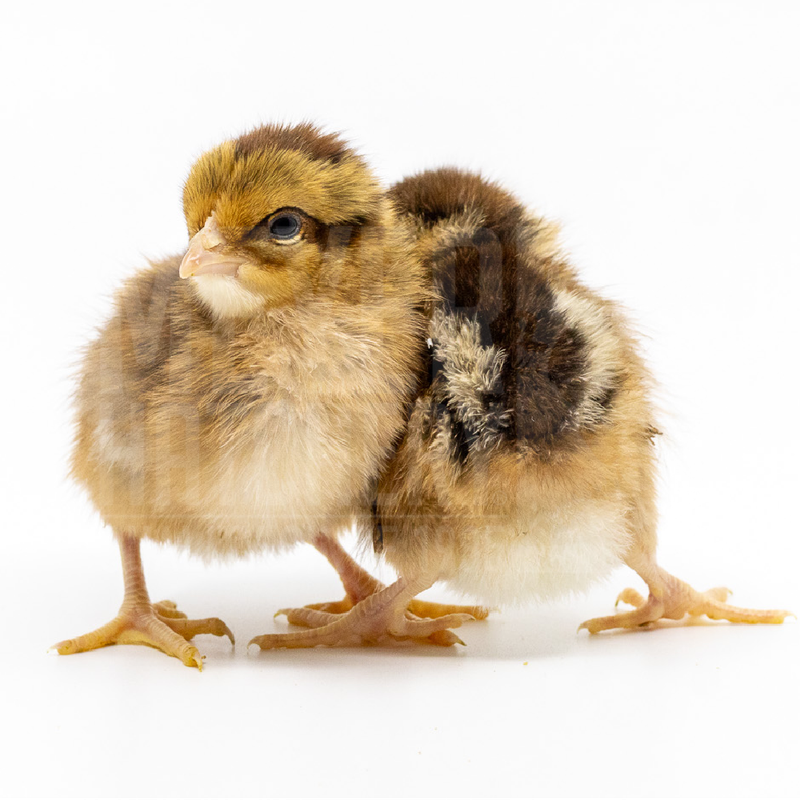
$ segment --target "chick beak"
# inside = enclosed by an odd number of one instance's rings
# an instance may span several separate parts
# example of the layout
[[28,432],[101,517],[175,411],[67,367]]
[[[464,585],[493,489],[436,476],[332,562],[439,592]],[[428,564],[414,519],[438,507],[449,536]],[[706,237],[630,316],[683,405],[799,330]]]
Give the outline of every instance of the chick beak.
[[231,276],[235,277],[241,265],[245,262],[244,258],[219,252],[228,241],[223,237],[213,214],[206,220],[205,226],[190,240],[189,247],[180,265],[179,274],[181,278],[192,277],[205,274],[213,274]]

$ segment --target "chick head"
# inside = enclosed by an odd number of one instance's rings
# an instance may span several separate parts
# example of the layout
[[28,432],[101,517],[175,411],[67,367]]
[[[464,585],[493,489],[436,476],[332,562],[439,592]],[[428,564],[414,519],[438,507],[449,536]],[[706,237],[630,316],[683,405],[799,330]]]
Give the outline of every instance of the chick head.
[[[384,201],[382,191],[361,157],[336,134],[324,134],[308,123],[292,127],[273,125],[259,127],[204,154],[192,168],[184,186],[183,207],[191,242],[180,268],[180,277],[193,279],[199,297],[216,318],[250,317],[266,309],[300,303],[308,295],[329,291],[349,277],[343,274],[354,259],[354,246],[367,227],[379,228]],[[337,269],[331,269],[330,260],[337,261]]]

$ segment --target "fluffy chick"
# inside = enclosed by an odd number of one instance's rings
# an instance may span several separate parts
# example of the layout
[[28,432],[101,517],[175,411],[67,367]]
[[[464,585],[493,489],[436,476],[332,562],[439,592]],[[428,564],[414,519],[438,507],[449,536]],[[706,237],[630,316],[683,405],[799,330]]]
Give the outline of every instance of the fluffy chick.
[[[700,593],[660,568],[656,562],[655,429],[650,380],[621,309],[585,287],[558,251],[554,227],[527,211],[513,195],[477,176],[451,168],[422,173],[396,185],[391,193],[400,213],[412,226],[434,299],[427,305],[427,349],[404,436],[378,486],[376,543],[401,576],[398,582],[363,599],[353,612],[339,617],[304,608],[288,611],[289,620],[315,629],[272,638],[272,646],[330,645],[409,631],[410,622],[404,608],[410,597],[440,580],[484,602],[498,604],[550,598],[585,589],[622,562],[635,569],[650,587],[648,599],[629,589],[619,597],[637,608],[631,612],[588,621],[581,626],[594,633],[616,627],[635,628],[663,618],[680,619],[688,614],[744,622],[781,622],[789,612],[742,609],[727,605],[725,588]],[[459,615],[418,623],[429,633],[460,624],[467,616]]]
[[361,157],[336,135],[325,135],[308,124],[294,127],[265,126],[209,151],[194,164],[184,187],[183,204],[190,240],[187,253],[153,264],[130,279],[116,298],[114,313],[86,352],[77,395],[77,429],[71,470],[119,541],[126,591],[119,615],[106,627],[56,646],[60,653],[72,653],[116,643],[146,643],[199,668],[202,657],[189,641],[196,633],[232,634],[220,620],[188,620],[170,603],[150,603],[138,551],[141,538],[173,543],[205,557],[236,556],[304,541],[321,543],[336,552],[335,542],[326,539],[370,509],[375,480],[403,426],[420,347],[423,276],[405,228],[397,225],[393,208]]

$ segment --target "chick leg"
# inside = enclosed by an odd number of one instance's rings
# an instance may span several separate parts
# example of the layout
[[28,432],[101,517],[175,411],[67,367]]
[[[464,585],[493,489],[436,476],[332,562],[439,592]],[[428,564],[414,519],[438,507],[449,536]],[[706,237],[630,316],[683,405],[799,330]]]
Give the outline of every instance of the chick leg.
[[578,629],[585,629],[592,633],[619,628],[635,629],[649,627],[659,619],[681,620],[687,617],[707,616],[711,619],[743,623],[781,623],[791,612],[783,610],[760,610],[736,607],[725,602],[730,594],[728,589],[720,587],[703,592],[699,592],[659,567],[653,553],[632,553],[625,562],[644,579],[649,588],[649,595],[646,599],[633,589],[624,589],[617,598],[617,603],[624,602],[635,607],[633,611],[587,620]]
[[[313,542],[314,547],[325,556],[340,576],[346,595],[344,600],[324,603],[310,604],[305,608],[333,614],[345,613],[371,595],[386,588],[384,584],[379,581],[362,568],[341,546],[336,539],[320,533]],[[477,620],[485,619],[490,611],[482,606],[467,606],[435,603],[412,598],[408,604],[407,609],[413,616],[437,619],[452,614],[466,614]],[[294,624],[305,624],[302,620]]]
[[408,604],[416,594],[430,587],[434,581],[422,578],[410,580],[401,577],[398,581],[371,594],[344,614],[337,614],[311,609],[287,609],[277,612],[286,614],[290,623],[310,626],[311,630],[282,634],[274,634],[255,637],[249,644],[257,644],[261,649],[300,648],[320,646],[349,646],[363,644],[390,644],[405,640],[409,640],[446,646],[463,642],[448,629],[460,626],[463,622],[475,618],[468,614],[449,614],[436,619],[420,619],[407,611]]
[[139,539],[122,535],[119,540],[125,590],[123,601],[118,614],[112,621],[92,632],[76,638],[60,642],[54,646],[60,654],[72,654],[115,644],[144,644],[161,650],[168,655],[178,658],[186,665],[202,670],[202,658],[197,649],[187,641],[202,632],[220,636],[227,635],[233,645],[235,637],[221,619],[213,618],[198,620],[190,620],[170,601],[151,603],[145,582],[141,560]]

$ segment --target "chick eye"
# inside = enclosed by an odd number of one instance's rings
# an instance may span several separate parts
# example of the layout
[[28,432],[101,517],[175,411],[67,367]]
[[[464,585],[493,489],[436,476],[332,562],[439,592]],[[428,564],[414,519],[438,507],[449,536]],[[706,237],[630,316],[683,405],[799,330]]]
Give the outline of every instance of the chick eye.
[[285,212],[279,214],[269,221],[268,226],[269,233],[273,238],[281,240],[291,239],[298,234],[302,226],[302,221],[298,215],[291,213]]

